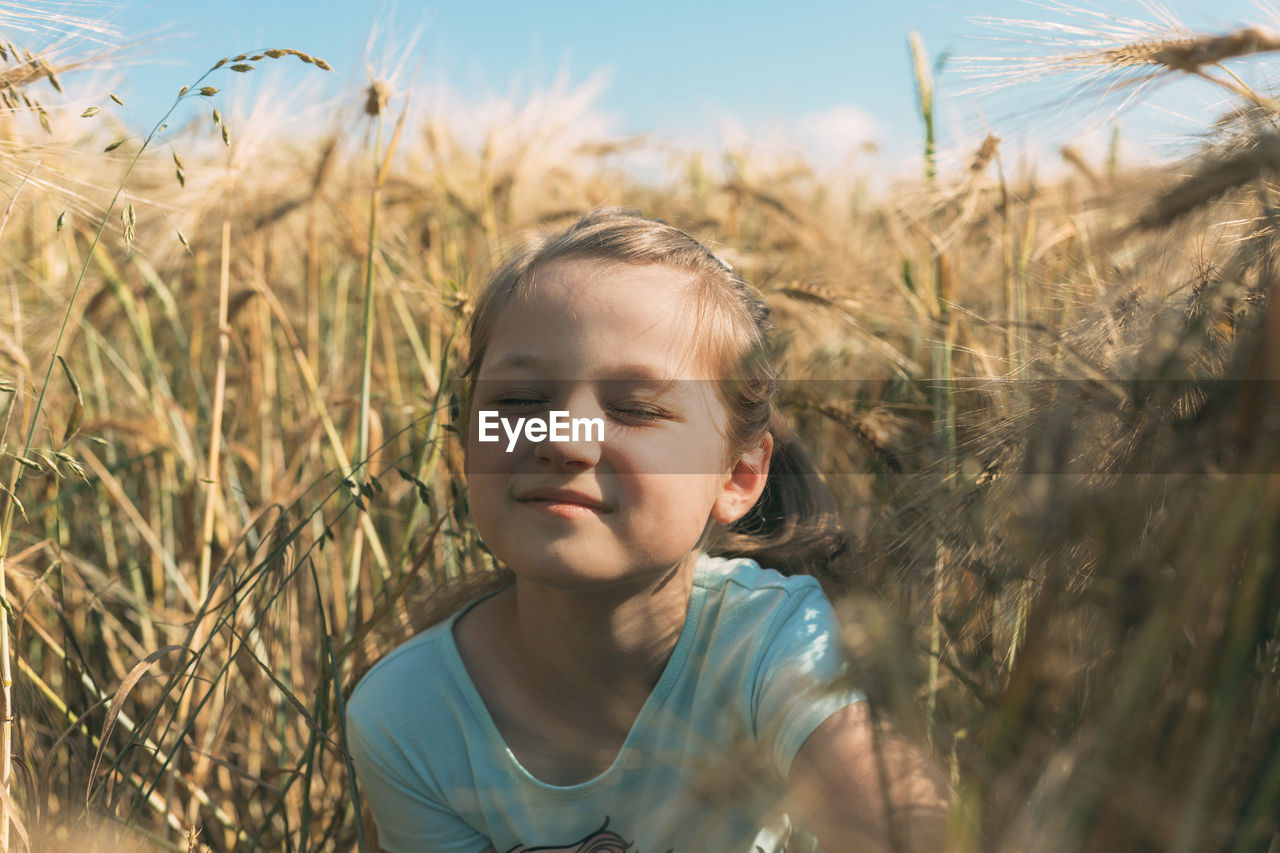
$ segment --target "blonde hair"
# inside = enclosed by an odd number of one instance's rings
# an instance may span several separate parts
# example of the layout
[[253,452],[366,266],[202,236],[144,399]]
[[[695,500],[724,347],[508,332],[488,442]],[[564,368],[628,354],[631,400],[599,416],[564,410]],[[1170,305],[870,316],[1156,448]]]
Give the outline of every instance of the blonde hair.
[[710,553],[754,558],[763,565],[787,573],[805,573],[817,576],[829,590],[838,591],[839,579],[832,569],[832,560],[846,549],[833,499],[805,451],[791,433],[774,403],[780,379],[770,350],[771,314],[759,294],[731,267],[688,233],[664,222],[621,209],[603,209],[589,213],[562,232],[533,240],[509,256],[494,272],[477,299],[469,328],[470,350],[464,373],[468,389],[473,385],[501,312],[531,291],[536,271],[554,262],[575,260],[661,266],[690,273],[700,333],[693,356],[710,365],[729,416],[727,443],[731,460],[772,434],[773,448],[766,488],[756,505],[742,518],[728,526],[711,525],[701,546]]

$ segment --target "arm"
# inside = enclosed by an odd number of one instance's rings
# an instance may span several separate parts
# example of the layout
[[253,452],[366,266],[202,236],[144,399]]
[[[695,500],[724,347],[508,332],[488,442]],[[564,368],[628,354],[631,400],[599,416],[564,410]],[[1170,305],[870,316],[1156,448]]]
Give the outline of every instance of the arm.
[[789,791],[790,811],[812,829],[826,853],[850,853],[854,851],[905,851],[920,853],[943,850],[950,795],[947,782],[924,754],[882,721],[874,727],[866,701],[849,705],[829,717],[805,740],[791,768]]

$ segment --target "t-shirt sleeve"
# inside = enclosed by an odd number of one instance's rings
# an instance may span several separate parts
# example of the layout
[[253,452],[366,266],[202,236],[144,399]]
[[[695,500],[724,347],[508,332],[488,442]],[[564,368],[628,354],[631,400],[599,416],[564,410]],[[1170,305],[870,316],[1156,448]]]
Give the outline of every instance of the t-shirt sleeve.
[[840,626],[832,606],[816,583],[812,582],[788,598],[780,607],[760,658],[753,689],[755,728],[760,742],[782,779],[787,779],[795,756],[809,735],[833,713],[866,697],[862,692],[848,683],[847,661],[840,642]]
[[369,719],[361,709],[386,698],[356,695],[348,709],[347,722],[348,746],[364,796],[371,809],[377,829],[380,848],[387,853],[404,853],[427,850],[443,853],[478,853],[490,847],[490,842],[431,793],[413,769],[403,750],[378,719]]

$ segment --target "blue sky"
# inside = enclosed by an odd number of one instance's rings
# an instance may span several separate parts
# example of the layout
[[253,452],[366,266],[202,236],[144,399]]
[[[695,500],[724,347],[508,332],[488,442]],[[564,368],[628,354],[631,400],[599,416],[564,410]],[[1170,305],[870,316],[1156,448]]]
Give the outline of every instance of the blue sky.
[[[321,0],[140,0],[129,3],[100,2],[126,40],[139,39],[130,52],[149,64],[125,66],[112,84],[142,122],[163,112],[176,89],[228,53],[273,46],[298,48],[327,59],[336,69],[324,93],[354,100],[373,74],[386,77],[399,65],[398,83],[426,93],[448,90],[460,110],[489,98],[520,97],[549,88],[558,77],[571,88],[595,79],[604,81],[591,110],[610,132],[712,144],[733,136],[738,142],[780,135],[802,138],[808,149],[844,150],[864,137],[876,140],[882,151],[915,150],[920,138],[907,45],[908,32],[919,31],[930,54],[976,55],[1018,48],[990,40],[999,34],[974,19],[981,16],[1067,21],[1061,10],[1014,0],[861,2],[824,0],[710,2],[545,0],[539,3],[466,0],[390,4]],[[1107,121],[1105,110],[1063,112],[1042,105],[1061,95],[1061,89],[1028,87],[997,99],[964,94],[974,84],[952,67],[939,77],[940,133],[944,143],[968,141],[985,125],[1005,139],[1047,137],[1056,145]],[[1122,136],[1134,150],[1191,128],[1167,116],[1220,100],[1213,87],[1177,84],[1150,106],[1121,115]],[[1280,26],[1247,0],[1186,0],[1177,4],[1177,18],[1193,29],[1221,32],[1247,22]],[[1091,8],[1151,20],[1154,11],[1130,3],[1106,2]],[[284,90],[317,83],[300,64],[282,77]],[[249,84],[224,70],[213,85]],[[90,4],[78,3],[81,14],[98,14]],[[372,32],[381,34],[367,53]]]

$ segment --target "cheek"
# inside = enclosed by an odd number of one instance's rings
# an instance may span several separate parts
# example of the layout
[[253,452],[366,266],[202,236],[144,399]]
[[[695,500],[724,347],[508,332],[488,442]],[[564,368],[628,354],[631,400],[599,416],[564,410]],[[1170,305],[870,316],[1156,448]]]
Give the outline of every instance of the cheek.
[[648,503],[649,511],[642,519],[637,517],[635,528],[632,532],[634,541],[638,542],[657,559],[664,560],[679,559],[695,548],[705,529],[714,503],[714,478],[704,475],[659,475],[654,477]]
[[504,473],[511,470],[514,459],[520,455],[524,442],[519,443],[512,453],[505,452],[509,441],[505,436],[500,436],[498,441],[479,442],[473,425],[465,446],[465,472],[469,480],[483,475]]
[[660,474],[635,479],[633,499],[646,510],[639,522],[647,527],[650,534],[655,530],[676,537],[683,536],[691,531],[698,535],[709,516],[716,497],[718,477],[704,474]]
[[472,520],[483,538],[487,539],[500,532],[502,528],[501,520],[503,511],[502,504],[505,486],[505,478],[495,474],[478,474],[469,476],[468,489],[468,500]]
[[705,476],[725,472],[723,441],[715,434],[708,435],[701,431],[681,429],[659,431],[639,431],[609,446],[610,464],[617,473],[646,477],[652,475],[684,477]]
[[496,506],[504,493],[511,456],[516,455],[504,453],[504,445],[490,442],[480,443],[470,437],[465,446],[464,471],[466,477],[469,503],[475,519],[479,525],[496,511]]

